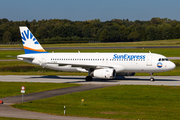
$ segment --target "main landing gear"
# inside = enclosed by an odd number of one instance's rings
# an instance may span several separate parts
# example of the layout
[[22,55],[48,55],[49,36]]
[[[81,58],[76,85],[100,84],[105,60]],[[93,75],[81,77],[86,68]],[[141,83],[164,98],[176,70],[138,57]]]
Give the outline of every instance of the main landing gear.
[[87,80],[85,81],[92,81],[93,77],[92,79],[92,73],[94,70],[94,68],[90,68],[88,71],[88,77],[87,75],[85,79]]
[[154,80],[153,73],[150,73],[151,77],[150,76],[150,81],[153,82]]
[[85,80],[86,78],[86,81],[92,81],[92,76],[86,76]]

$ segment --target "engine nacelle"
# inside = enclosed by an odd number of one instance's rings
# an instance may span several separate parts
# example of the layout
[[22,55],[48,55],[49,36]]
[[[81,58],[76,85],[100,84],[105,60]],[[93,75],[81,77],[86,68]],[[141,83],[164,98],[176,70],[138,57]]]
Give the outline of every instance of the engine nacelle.
[[133,72],[119,72],[121,73],[116,73],[116,76],[134,76],[136,74]]
[[112,79],[116,77],[116,71],[114,69],[108,68],[104,68],[106,69],[97,69],[93,71],[92,76],[96,78],[107,79]]

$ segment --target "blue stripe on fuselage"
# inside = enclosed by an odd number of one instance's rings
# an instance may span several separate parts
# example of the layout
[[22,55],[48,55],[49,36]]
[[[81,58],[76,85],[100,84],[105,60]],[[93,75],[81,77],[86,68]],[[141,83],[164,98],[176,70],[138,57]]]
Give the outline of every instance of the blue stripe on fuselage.
[[34,50],[24,49],[25,53],[25,54],[29,54],[40,53],[49,53],[45,51],[45,52],[33,51]]

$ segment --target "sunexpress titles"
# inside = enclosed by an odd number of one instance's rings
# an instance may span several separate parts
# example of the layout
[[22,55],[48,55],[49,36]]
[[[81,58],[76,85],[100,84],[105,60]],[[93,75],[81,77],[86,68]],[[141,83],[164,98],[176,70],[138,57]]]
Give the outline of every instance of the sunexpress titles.
[[130,55],[126,54],[122,55],[114,54],[113,57],[114,55],[113,59],[131,59],[129,60],[136,59],[145,59],[145,55]]

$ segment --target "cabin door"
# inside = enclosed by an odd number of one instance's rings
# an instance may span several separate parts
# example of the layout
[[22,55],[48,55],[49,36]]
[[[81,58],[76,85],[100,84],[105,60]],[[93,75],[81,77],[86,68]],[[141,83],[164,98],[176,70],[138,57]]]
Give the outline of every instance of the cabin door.
[[146,66],[147,65],[148,66],[152,66],[152,55],[148,55],[147,58]]

